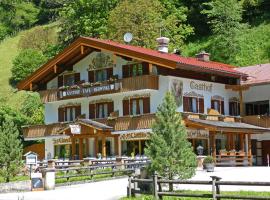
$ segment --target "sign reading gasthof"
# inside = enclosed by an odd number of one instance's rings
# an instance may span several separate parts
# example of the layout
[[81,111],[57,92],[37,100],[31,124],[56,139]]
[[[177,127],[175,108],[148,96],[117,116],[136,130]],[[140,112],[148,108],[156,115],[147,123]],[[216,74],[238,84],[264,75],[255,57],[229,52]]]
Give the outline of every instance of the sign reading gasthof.
[[190,84],[190,88],[193,89],[203,91],[212,92],[213,86],[213,84],[209,83],[198,83],[194,81],[191,81]]

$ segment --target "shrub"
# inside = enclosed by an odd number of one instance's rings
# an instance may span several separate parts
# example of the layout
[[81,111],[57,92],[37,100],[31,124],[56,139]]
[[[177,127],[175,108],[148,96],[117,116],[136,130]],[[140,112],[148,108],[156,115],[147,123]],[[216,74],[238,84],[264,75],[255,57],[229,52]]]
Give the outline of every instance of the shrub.
[[208,156],[203,160],[203,164],[209,164],[214,163],[214,158],[212,156]]

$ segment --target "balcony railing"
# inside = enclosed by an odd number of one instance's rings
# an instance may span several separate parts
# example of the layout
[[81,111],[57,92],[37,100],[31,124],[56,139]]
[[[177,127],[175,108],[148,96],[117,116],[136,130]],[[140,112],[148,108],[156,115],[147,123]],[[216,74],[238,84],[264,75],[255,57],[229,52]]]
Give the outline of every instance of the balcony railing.
[[242,119],[243,122],[246,123],[266,128],[270,128],[270,116],[255,115],[251,115],[249,116],[244,116]]
[[[143,115],[133,116],[129,116],[117,117],[113,119],[95,119],[95,121],[106,124],[113,127],[115,132],[116,131],[134,130],[145,129],[150,129],[155,119],[155,114],[145,114]],[[58,136],[62,135],[61,130],[68,126],[68,123],[53,123],[55,124],[41,125],[37,125],[26,127],[23,128],[24,139],[28,139],[41,138],[48,136]]]
[[131,91],[145,89],[150,89],[159,90],[159,80],[158,76],[152,75],[142,75],[144,76],[139,76],[126,78],[117,80],[112,82],[105,82],[92,84],[88,84],[78,85],[70,87],[59,89],[52,89],[39,92],[43,103],[51,102],[60,100],[65,99],[78,98],[88,96],[92,96],[96,95],[114,93]]

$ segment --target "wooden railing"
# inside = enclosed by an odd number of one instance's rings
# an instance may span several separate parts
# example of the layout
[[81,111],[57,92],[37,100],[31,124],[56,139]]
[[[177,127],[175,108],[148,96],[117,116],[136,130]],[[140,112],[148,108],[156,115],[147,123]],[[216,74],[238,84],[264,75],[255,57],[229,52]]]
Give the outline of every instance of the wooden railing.
[[[127,195],[128,197],[135,196],[135,194],[145,194],[152,195],[156,199],[161,199],[166,196],[181,197],[187,197],[204,198],[216,200],[225,199],[248,199],[252,200],[263,199],[270,199],[270,196],[258,196],[242,195],[222,194],[220,185],[235,186],[270,186],[270,182],[258,182],[230,181],[221,181],[221,178],[216,176],[211,176],[212,180],[208,181],[202,180],[204,181],[198,180],[172,180],[162,179],[155,174],[154,174],[152,179],[141,179],[134,177],[129,176],[128,182]],[[202,192],[198,193],[194,193],[183,190],[181,191],[172,191],[164,190],[163,186],[164,184],[173,186],[174,185],[197,185],[198,187],[202,185],[207,185],[212,186],[212,190],[210,194]],[[149,189],[152,188],[152,191]]]
[[[114,131],[135,130],[152,128],[151,127],[155,119],[155,114],[143,114],[145,115],[132,116],[128,116],[118,117],[111,119],[94,119],[94,120],[108,125],[114,127]],[[66,127],[67,127],[68,123],[53,123],[55,124],[43,125],[36,125],[27,127],[23,127],[23,132],[25,140],[26,139],[42,137],[51,136],[61,135],[63,133],[59,132],[59,131]]]
[[266,128],[270,128],[270,116],[253,115],[252,115],[250,116],[244,116],[242,119],[243,122],[246,123]]
[[141,76],[131,77],[117,80],[113,82],[106,82],[89,86],[81,85],[75,86],[71,88],[65,89],[53,89],[42,91],[39,92],[43,103],[51,102],[60,100],[65,99],[77,98],[87,96],[91,96],[110,93],[123,92],[136,90],[147,89],[151,89],[158,90],[159,88],[159,77],[155,75],[143,75]]

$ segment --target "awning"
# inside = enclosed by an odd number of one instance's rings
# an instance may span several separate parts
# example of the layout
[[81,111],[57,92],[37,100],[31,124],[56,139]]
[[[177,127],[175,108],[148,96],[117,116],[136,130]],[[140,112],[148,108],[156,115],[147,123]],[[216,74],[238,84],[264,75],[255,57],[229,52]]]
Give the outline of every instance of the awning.
[[211,120],[193,119],[188,119],[186,122],[187,125],[196,125],[203,128],[207,129],[211,131],[217,131],[232,132],[251,133],[261,133],[270,132],[270,129],[256,126],[249,124],[237,122],[231,122],[217,121]]

